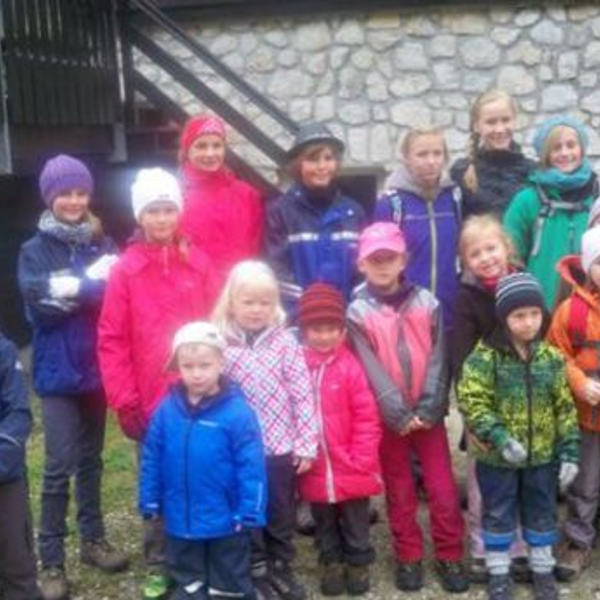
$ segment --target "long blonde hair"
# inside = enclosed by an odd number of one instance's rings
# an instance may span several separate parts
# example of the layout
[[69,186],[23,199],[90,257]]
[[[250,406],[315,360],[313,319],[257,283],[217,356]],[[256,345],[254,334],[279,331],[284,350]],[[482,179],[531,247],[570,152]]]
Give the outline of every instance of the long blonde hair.
[[237,328],[234,319],[232,309],[233,299],[241,287],[247,286],[262,287],[270,289],[274,292],[276,306],[272,326],[283,325],[286,319],[286,315],[281,304],[279,285],[274,273],[270,267],[264,262],[255,260],[248,260],[237,263],[231,270],[221,294],[218,299],[212,315],[212,321],[226,338],[238,337]]
[[463,183],[470,191],[474,193],[478,191],[479,184],[475,166],[475,161],[480,142],[480,136],[475,130],[475,126],[480,117],[482,109],[484,105],[499,101],[505,101],[510,107],[515,117],[518,111],[518,107],[515,99],[506,92],[499,89],[491,89],[477,96],[470,109],[470,131],[468,153],[469,164],[463,176]]
[[400,159],[406,159],[415,140],[424,136],[433,136],[440,137],[443,143],[444,153],[447,162],[448,156],[448,149],[443,128],[439,127],[434,127],[430,128],[426,128],[422,129],[418,128],[411,128],[403,137],[399,145]]

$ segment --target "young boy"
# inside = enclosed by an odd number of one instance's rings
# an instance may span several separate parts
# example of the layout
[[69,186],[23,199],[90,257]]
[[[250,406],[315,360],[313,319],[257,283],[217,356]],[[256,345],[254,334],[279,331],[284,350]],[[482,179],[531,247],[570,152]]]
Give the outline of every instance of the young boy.
[[308,472],[299,478],[300,498],[310,502],[316,525],[315,539],[322,569],[320,589],[323,595],[339,595],[346,591],[351,595],[365,594],[370,588],[369,567],[374,558],[369,531],[369,496],[379,495],[382,490],[378,453],[381,431],[377,407],[362,367],[345,343],[345,320],[344,301],[340,292],[332,286],[324,283],[313,283],[305,290],[299,301],[299,322],[305,347],[305,358],[315,386],[320,437],[320,448],[316,459]]
[[458,387],[459,404],[468,427],[487,448],[486,452],[475,446],[476,472],[483,503],[482,528],[489,574],[488,593],[490,600],[512,600],[509,547],[514,538],[519,513],[524,539],[530,546],[530,559],[536,600],[557,600],[559,596],[553,572],[555,562],[552,553],[552,545],[557,541],[556,518],[557,476],[561,487],[566,490],[578,472],[579,433],[575,408],[566,380],[563,359],[560,352],[539,338],[545,314],[543,292],[537,280],[529,273],[515,273],[503,277],[498,283],[496,293],[496,314],[499,325],[492,334],[480,342],[464,364]]
[[182,327],[174,337],[171,364],[179,371],[180,380],[172,387],[153,416],[143,445],[140,481],[140,511],[146,520],[163,516],[167,542],[167,566],[177,586],[173,598],[177,600],[202,600],[209,598],[255,600],[250,574],[250,541],[247,529],[265,525],[265,473],[263,449],[258,421],[240,389],[223,377],[225,340],[213,325],[205,322],[192,322]]
[[5,600],[36,600],[41,598],[36,582],[36,564],[33,549],[32,531],[25,463],[25,445],[31,429],[32,421],[27,393],[21,365],[14,345],[0,333],[0,588],[3,592],[1,597]]
[[452,593],[466,592],[469,584],[461,562],[463,553],[462,542],[464,525],[453,475],[446,431],[443,421],[447,408],[447,382],[442,319],[440,304],[430,292],[407,281],[403,276],[407,261],[406,244],[397,224],[379,222],[367,227],[359,237],[358,268],[365,275],[366,283],[357,289],[356,298],[348,308],[349,333],[375,391],[384,425],[381,455],[389,521],[392,530],[397,561],[396,586],[402,590],[417,590],[423,586],[422,560],[424,551],[422,533],[417,522],[418,497],[411,466],[413,452],[418,458],[423,471],[423,481],[429,506],[436,557],[436,566],[445,590]]

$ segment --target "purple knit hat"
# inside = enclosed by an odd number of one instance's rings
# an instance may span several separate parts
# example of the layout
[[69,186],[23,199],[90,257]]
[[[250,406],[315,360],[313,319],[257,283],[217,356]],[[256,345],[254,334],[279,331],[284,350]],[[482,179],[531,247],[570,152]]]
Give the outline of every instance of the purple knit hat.
[[46,162],[40,175],[39,180],[40,191],[45,204],[49,207],[51,207],[53,199],[62,192],[76,188],[84,190],[91,195],[94,187],[92,175],[86,165],[76,158],[63,154],[59,154]]

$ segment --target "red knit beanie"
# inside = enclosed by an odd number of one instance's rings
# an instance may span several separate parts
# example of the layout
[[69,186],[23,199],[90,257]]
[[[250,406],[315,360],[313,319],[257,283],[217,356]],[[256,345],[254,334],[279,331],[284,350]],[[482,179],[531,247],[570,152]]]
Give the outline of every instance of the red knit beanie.
[[345,309],[343,296],[336,288],[329,284],[317,282],[310,285],[303,293],[299,301],[299,308],[298,321],[301,328],[304,328],[311,324],[319,322],[328,322],[337,323],[343,327],[345,322]]

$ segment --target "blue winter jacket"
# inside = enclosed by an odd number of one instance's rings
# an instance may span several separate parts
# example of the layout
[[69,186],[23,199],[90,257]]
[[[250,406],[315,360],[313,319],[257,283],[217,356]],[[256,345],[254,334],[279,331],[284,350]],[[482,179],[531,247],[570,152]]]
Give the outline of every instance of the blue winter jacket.
[[[71,245],[49,233],[40,231],[22,245],[18,262],[18,281],[25,304],[26,316],[33,329],[33,371],[34,387],[39,397],[66,396],[97,392],[102,389],[96,354],[97,335],[96,328],[105,288],[104,281],[88,279],[85,275],[85,269],[103,255],[116,253],[116,247],[110,238],[105,237],[86,245]],[[52,275],[72,275],[80,278],[81,282],[79,293],[72,301],[58,300],[51,297],[49,291],[49,280]]]
[[409,258],[405,273],[406,279],[427,289],[437,297],[442,306],[444,328],[448,331],[451,327],[455,296],[458,288],[458,266],[457,255],[460,224],[460,188],[447,180],[441,182],[440,189],[435,199],[428,201],[424,198],[405,167],[401,166],[387,181],[388,190],[377,199],[374,215],[374,221],[393,221],[399,226],[405,237]]
[[167,534],[178,538],[195,539],[215,538],[231,535],[238,525],[260,527],[265,525],[266,495],[266,481],[263,446],[258,421],[240,389],[222,377],[220,393],[206,399],[197,407],[191,407],[186,398],[186,393],[181,383],[174,385],[154,413],[143,444],[139,490],[139,508],[142,515],[163,515]]
[[16,346],[0,333],[0,485],[20,478],[24,475],[25,463],[25,445],[31,430],[32,420],[29,404],[29,400],[21,364],[18,358]]
[[284,304],[291,314],[295,314],[296,303],[304,288],[316,281],[324,281],[336,286],[348,299],[359,278],[356,265],[358,235],[366,223],[365,211],[358,203],[334,188],[325,190],[319,195],[296,183],[267,207],[267,257],[280,282]]

